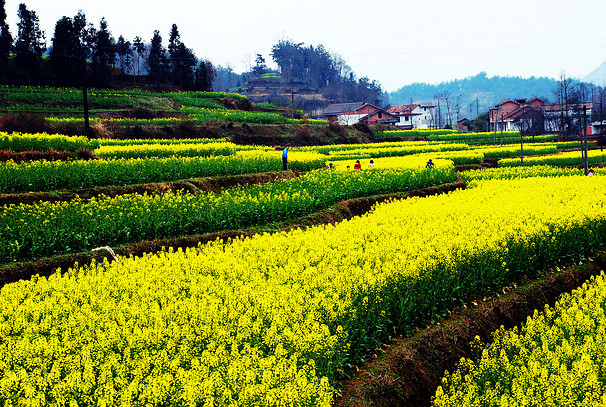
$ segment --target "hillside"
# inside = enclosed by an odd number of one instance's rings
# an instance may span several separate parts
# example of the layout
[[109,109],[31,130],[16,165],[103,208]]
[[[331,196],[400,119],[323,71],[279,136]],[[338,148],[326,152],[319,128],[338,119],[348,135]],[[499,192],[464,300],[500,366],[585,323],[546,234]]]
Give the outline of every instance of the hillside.
[[[137,90],[106,90],[92,89],[87,93],[90,119],[90,136],[94,138],[139,139],[208,138],[227,139],[238,144],[252,144],[269,146],[290,144],[294,146],[368,142],[373,134],[366,126],[351,127],[329,126],[326,121],[309,119],[299,110],[295,109],[293,120],[291,109],[270,104],[262,97],[255,99],[264,103],[255,103],[241,94],[217,92],[170,92],[162,93]],[[68,135],[85,135],[84,104],[81,90],[72,88],[0,87],[0,131],[35,133],[56,133]]]
[[490,107],[506,98],[526,98],[534,96],[546,98],[553,101],[553,92],[558,84],[555,79],[543,77],[524,78],[520,77],[502,77],[498,76],[488,77],[484,71],[475,76],[437,84],[415,83],[405,86],[394,92],[387,94],[390,105],[408,104],[412,102],[434,103],[440,94],[442,99],[448,94],[450,106],[455,112],[458,98],[460,117],[472,118],[476,116],[476,109],[480,112],[486,111]]
[[602,64],[593,71],[586,76],[582,78],[582,81],[592,83],[599,86],[603,86],[606,82],[606,59]]
[[285,108],[290,108],[294,98],[295,108],[302,110],[307,114],[313,117],[320,117],[324,107],[329,103],[326,97],[321,90],[306,83],[300,82],[296,82],[291,85],[285,81],[276,73],[268,73],[248,79],[242,87],[237,91],[247,96],[249,100],[255,103],[268,103]]

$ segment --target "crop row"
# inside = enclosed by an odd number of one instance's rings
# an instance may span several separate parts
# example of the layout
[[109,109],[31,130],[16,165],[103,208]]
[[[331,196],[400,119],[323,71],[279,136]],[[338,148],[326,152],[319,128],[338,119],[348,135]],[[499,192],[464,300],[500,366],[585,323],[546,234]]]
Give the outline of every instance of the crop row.
[[153,144],[102,146],[94,151],[98,157],[108,159],[127,158],[172,157],[172,156],[187,157],[200,157],[223,156],[234,155],[236,152],[236,146],[232,143],[220,142],[218,143],[186,144],[177,143],[168,145],[160,144]]
[[[520,131],[490,132],[478,132],[464,133],[453,130],[394,130],[379,132],[377,137],[391,137],[395,136],[406,137],[414,136],[419,137],[426,137],[429,141],[451,142],[473,144],[492,144],[496,143],[511,144],[520,142]],[[550,142],[554,140],[554,135],[541,135],[537,136],[524,136],[522,140],[526,143],[541,142]]]
[[[459,173],[463,179],[468,182],[495,179],[513,179],[535,177],[563,177],[575,175],[584,175],[584,170],[576,168],[549,166],[550,165],[535,165],[529,166],[504,167],[478,170],[470,170]],[[600,168],[593,169],[596,176],[601,175],[606,175],[606,169]]]
[[428,136],[428,139],[432,141],[440,141],[444,142],[448,141],[453,142],[465,142],[469,144],[498,144],[502,142],[504,144],[513,144],[522,142],[526,143],[547,142],[552,142],[554,139],[554,135],[520,136],[520,132],[516,131],[506,131],[508,132],[503,132],[502,137],[500,132],[496,133],[492,132],[470,133],[461,133],[450,135],[442,135]]
[[[119,90],[89,89],[88,93],[89,101],[93,103],[110,103],[112,107],[122,107],[131,105],[133,98],[142,99],[151,97],[162,98],[170,98],[184,105],[188,105],[184,101],[204,99],[230,98],[233,99],[245,99],[246,97],[239,94],[219,92],[180,92],[160,93],[138,90]],[[34,104],[51,102],[66,105],[82,105],[82,90],[74,88],[17,87],[1,86],[0,91],[5,102]]]
[[[282,170],[282,161],[277,153],[256,154],[213,157],[169,157],[165,158],[94,160],[85,161],[77,160],[67,162],[42,160],[17,164],[12,161],[0,163],[0,193],[11,193],[33,191],[49,191],[113,185],[127,185],[139,183],[166,182],[190,178],[247,174]],[[291,170],[305,171],[326,166],[324,156],[311,153],[292,153],[289,158]]]
[[169,193],[158,195],[127,194],[114,198],[101,198],[88,201],[76,200],[69,202],[11,206],[0,208],[0,248],[0,262],[9,262],[21,259],[89,249],[101,245],[113,245],[174,236],[206,233],[298,217],[327,207],[341,200],[371,195],[406,191],[454,181],[456,177],[452,163],[442,162],[441,168],[421,171],[418,165],[412,168],[361,172],[314,171],[295,179],[278,181],[270,184],[249,186],[227,190],[218,195],[211,193]]
[[408,144],[404,142],[394,145],[384,146],[380,144],[376,144],[371,147],[367,147],[355,149],[341,149],[330,152],[330,156],[336,159],[341,156],[357,156],[369,158],[373,158],[410,155],[419,153],[445,151],[454,151],[469,150],[470,148],[467,144],[427,143],[428,142]]
[[216,143],[225,142],[225,139],[209,139],[205,138],[185,139],[112,139],[100,138],[102,139],[97,139],[101,147],[110,146],[125,146],[148,145],[156,145],[195,144]]
[[255,112],[239,110],[215,109],[211,109],[192,107],[183,107],[179,110],[193,119],[204,122],[209,121],[223,121],[242,122],[262,124],[282,123],[286,123],[289,119],[281,114],[268,112]]
[[82,136],[69,136],[54,134],[50,135],[45,133],[28,134],[24,133],[12,133],[0,132],[0,150],[5,150],[17,152],[30,151],[46,151],[50,150],[75,152],[80,149],[93,150],[99,146],[98,140],[91,140]]
[[604,375],[606,360],[606,283],[603,272],[600,276],[591,280],[570,294],[564,294],[553,307],[546,306],[542,312],[536,311],[519,330],[515,328],[510,330],[500,329],[493,334],[493,342],[485,349],[478,341],[474,344],[482,354],[480,360],[462,359],[457,370],[443,378],[442,386],[438,388],[433,404],[437,407],[459,405],[542,406],[592,406],[603,405],[606,401],[606,379]]
[[458,130],[446,129],[414,129],[412,130],[393,130],[381,131],[377,133],[377,137],[426,137],[432,135],[443,135],[456,134]]
[[[82,91],[77,89],[29,88],[29,91],[23,91],[23,88],[2,88],[3,98],[4,103],[17,104],[38,104],[42,103],[51,105],[81,106],[83,103],[83,98]],[[133,106],[133,100],[131,96],[120,92],[113,92],[113,93],[90,90],[88,93],[88,100],[91,105],[103,108],[124,108]]]
[[85,403],[110,405],[189,405],[330,406],[336,379],[350,366],[391,335],[407,331],[436,313],[567,258],[585,255],[603,246],[606,233],[606,179],[602,177],[567,177],[482,182],[475,188],[430,198],[404,200],[378,205],[371,214],[338,224],[235,240],[225,246],[218,241],[187,251],[166,252],[94,264],[62,274],[6,285],[0,293],[0,326],[3,337],[0,347],[0,393],[9,405],[43,399],[49,404]]
[[450,151],[423,153],[400,156],[373,158],[372,159],[368,156],[340,156],[336,159],[327,158],[327,163],[332,163],[335,170],[340,170],[353,169],[356,161],[360,161],[362,169],[369,168],[371,159],[375,169],[394,168],[411,165],[411,163],[418,163],[424,166],[430,158],[437,165],[439,165],[435,159],[452,161],[455,165],[470,164],[478,164],[483,160],[484,156],[481,152],[470,150],[462,150],[460,151]]
[[425,141],[397,141],[395,142],[380,142],[364,144],[334,144],[322,146],[314,146],[300,147],[300,151],[309,151],[318,152],[325,155],[331,154],[342,153],[346,151],[359,150],[374,149],[378,148],[405,147],[428,145],[429,143]]
[[195,99],[226,99],[224,98],[233,99],[246,99],[246,96],[239,94],[235,93],[221,92],[172,92],[165,95],[179,102],[184,105],[188,105],[182,101],[185,101]]
[[[570,152],[566,152],[558,155],[548,155],[536,157],[525,157],[523,165],[547,165],[570,166],[579,166],[583,165],[581,154],[581,151],[574,151]],[[599,150],[588,150],[588,160],[589,164],[597,164],[606,162],[606,153]],[[499,161],[499,166],[518,166],[522,164],[519,159],[504,159]],[[524,149],[526,155],[526,146]]]
[[[334,161],[364,159],[376,159],[382,157],[399,157],[403,160],[407,157],[423,158],[428,159],[440,158],[453,160],[455,165],[472,164],[477,164],[488,158],[503,158],[520,156],[520,147],[516,146],[512,146],[476,148],[471,148],[465,144],[426,144],[402,147],[380,148],[357,150],[342,150],[328,157]],[[548,144],[544,145],[540,144],[537,144],[524,147],[524,155],[538,155],[553,154],[557,153],[557,148],[553,145]]]

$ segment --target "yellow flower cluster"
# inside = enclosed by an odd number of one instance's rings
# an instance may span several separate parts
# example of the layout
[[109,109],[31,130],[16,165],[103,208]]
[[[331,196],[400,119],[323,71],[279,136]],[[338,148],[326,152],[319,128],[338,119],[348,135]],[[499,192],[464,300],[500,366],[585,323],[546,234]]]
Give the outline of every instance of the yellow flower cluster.
[[242,239],[224,245],[217,241],[195,249],[120,259],[121,263],[94,264],[64,273],[3,286],[0,296],[0,393],[8,405],[44,403],[52,405],[84,404],[115,405],[192,405],[329,406],[333,395],[330,386],[346,364],[357,363],[377,342],[387,339],[387,333],[411,328],[438,310],[521,276],[562,257],[579,255],[603,245],[606,234],[606,179],[602,177],[569,177],[565,178],[531,178],[509,181],[484,181],[475,188],[434,197],[391,202],[377,206],[370,214],[338,224]]
[[[476,147],[477,151],[480,151],[484,153],[485,157],[490,158],[503,158],[517,155],[518,157],[521,151],[520,146],[514,145],[510,145],[506,146],[496,146]],[[533,155],[538,155],[557,154],[558,150],[555,144],[549,143],[535,143],[533,144],[525,145],[523,148],[524,154],[528,156]]]
[[[432,134],[428,135],[428,139],[435,141],[456,141],[460,142],[462,141],[490,143],[500,142],[501,138],[501,132],[496,133],[492,132],[481,132],[459,133],[456,132],[448,134]],[[520,139],[520,131],[503,131],[503,140]],[[550,136],[552,140],[554,136]]]
[[343,172],[335,171],[310,171],[296,178],[259,185],[253,185],[225,190],[220,194],[207,193],[128,194],[120,195],[114,198],[104,197],[84,201],[77,199],[67,202],[52,203],[48,201],[30,205],[12,205],[0,207],[0,264],[29,258],[68,252],[89,250],[96,246],[114,245],[153,239],[230,230],[275,221],[288,220],[326,208],[343,200],[385,193],[402,192],[455,181],[453,163],[440,163],[438,167],[426,171],[423,161],[418,166],[410,165],[406,168]]
[[[385,157],[372,159],[374,166],[370,167],[370,159],[366,159],[360,160],[362,169],[367,169],[371,170],[404,168],[421,170],[429,159],[421,155],[408,155],[410,156],[396,157]],[[348,169],[353,170],[356,160],[350,160],[329,161],[333,164],[333,169],[342,171]],[[440,159],[432,159],[436,167],[454,169],[454,165],[452,160]],[[434,157],[437,155],[429,156],[426,157]]]
[[[533,166],[527,166],[505,167],[477,170],[471,170],[462,172],[460,176],[468,182],[468,188],[472,185],[471,181],[495,179],[513,179],[535,177],[560,177],[576,175],[584,175],[583,169],[550,166],[546,165],[535,165]],[[606,170],[602,168],[596,168],[594,171],[595,175],[606,175]]]
[[120,146],[151,145],[171,145],[178,144],[176,145],[189,144],[199,144],[218,143],[225,142],[225,139],[219,139],[197,138],[193,139],[190,138],[186,139],[97,139],[101,147],[112,146]]
[[399,136],[406,137],[439,135],[456,134],[458,130],[448,129],[413,129],[411,130],[391,130],[383,131],[378,134],[381,136]]
[[[571,166],[578,166],[582,165],[582,160],[581,151],[574,151],[570,152],[565,152],[561,154],[535,157],[524,157],[524,165],[548,165]],[[599,150],[589,150],[588,155],[589,163],[592,164],[602,163],[606,162],[606,153]],[[520,165],[520,158],[511,158],[509,159],[504,159],[499,161],[499,166],[516,166]]]
[[461,360],[459,369],[451,375],[447,373],[441,387],[437,389],[433,406],[507,406],[512,407],[535,406],[606,406],[606,379],[603,374],[606,363],[606,281],[603,273],[570,294],[564,294],[553,308],[546,306],[543,312],[535,311],[518,332],[517,327],[511,330],[500,329],[494,333],[494,342],[482,351],[481,358],[477,363],[467,359]]
[[322,154],[335,154],[338,152],[357,150],[362,151],[369,149],[414,146],[424,146],[429,144],[425,141],[399,141],[397,142],[388,142],[361,144],[335,144],[320,146],[309,146],[296,148],[300,151],[309,151],[318,152]]
[[17,152],[28,151],[40,151],[45,152],[49,150],[62,151],[69,151],[74,152],[80,149],[92,150],[99,146],[98,140],[90,140],[86,137],[80,136],[69,136],[56,134],[38,133],[14,133],[0,132],[0,150],[5,150]]
[[234,155],[236,151],[236,145],[232,143],[222,142],[217,143],[184,144],[176,143],[166,145],[162,144],[147,144],[131,145],[109,146],[102,146],[95,150],[95,154],[99,157],[104,158],[133,158],[156,157],[168,157],[173,156],[188,157],[195,156],[200,157],[221,156]]
[[370,157],[399,156],[430,152],[447,151],[454,151],[469,150],[470,148],[467,144],[445,143],[432,143],[424,142],[422,143],[413,143],[415,144],[401,143],[396,145],[384,146],[380,144],[369,147],[368,146],[352,150],[342,150],[331,151],[330,155],[337,158],[341,156],[357,156],[355,155]]

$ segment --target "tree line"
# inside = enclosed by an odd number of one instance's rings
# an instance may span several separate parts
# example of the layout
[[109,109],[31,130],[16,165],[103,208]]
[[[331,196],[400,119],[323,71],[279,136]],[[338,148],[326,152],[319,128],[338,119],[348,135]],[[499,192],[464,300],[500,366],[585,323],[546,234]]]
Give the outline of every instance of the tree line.
[[[300,88],[308,87],[317,90],[330,100],[345,102],[365,101],[380,106],[384,105],[384,94],[379,83],[366,77],[357,78],[353,71],[341,56],[328,50],[321,44],[315,46],[311,45],[307,46],[302,43],[297,43],[289,39],[282,39],[272,46],[271,57],[278,66],[281,78],[285,82],[294,84]],[[258,55],[256,68],[252,72],[261,73],[258,67],[263,67],[264,61]]]
[[132,42],[121,35],[115,40],[104,17],[97,27],[86,20],[85,14],[81,11],[73,17],[64,16],[56,22],[52,39],[48,48],[36,11],[28,9],[24,2],[18,5],[18,31],[14,38],[6,21],[5,0],[0,0],[0,84],[13,85],[79,86],[88,82],[89,86],[101,87],[124,86],[128,84],[153,87],[159,89],[172,89],[210,91],[217,72],[211,61],[198,59],[192,50],[182,42],[177,25],[173,24],[169,34],[168,47],[164,47],[161,33],[156,29],[149,43],[145,43],[140,36],[136,36]]

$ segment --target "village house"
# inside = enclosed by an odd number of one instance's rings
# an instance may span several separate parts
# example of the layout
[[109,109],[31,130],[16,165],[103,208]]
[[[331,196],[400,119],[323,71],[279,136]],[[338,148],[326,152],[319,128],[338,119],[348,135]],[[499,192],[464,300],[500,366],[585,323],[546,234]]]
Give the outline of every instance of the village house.
[[394,124],[399,120],[396,116],[379,107],[369,103],[359,102],[353,102],[351,103],[341,103],[329,105],[322,115],[327,120],[332,123],[336,122],[341,125],[352,125],[360,122],[368,124]]
[[[522,129],[536,133],[561,133],[563,128],[570,132],[577,132],[583,125],[583,107],[586,112],[586,123],[590,124],[593,106],[591,102],[564,105],[560,104],[547,104],[545,99],[534,97],[530,99],[506,99],[489,109],[490,131],[518,131]],[[586,127],[589,135],[591,133],[591,124]]]
[[457,127],[456,129],[460,131],[467,132],[470,130],[470,123],[469,119],[465,118],[458,120],[457,123]]
[[425,129],[436,126],[435,113],[435,106],[415,104],[409,105],[399,105],[391,107],[386,111],[398,117],[398,122],[394,124],[401,129]]

